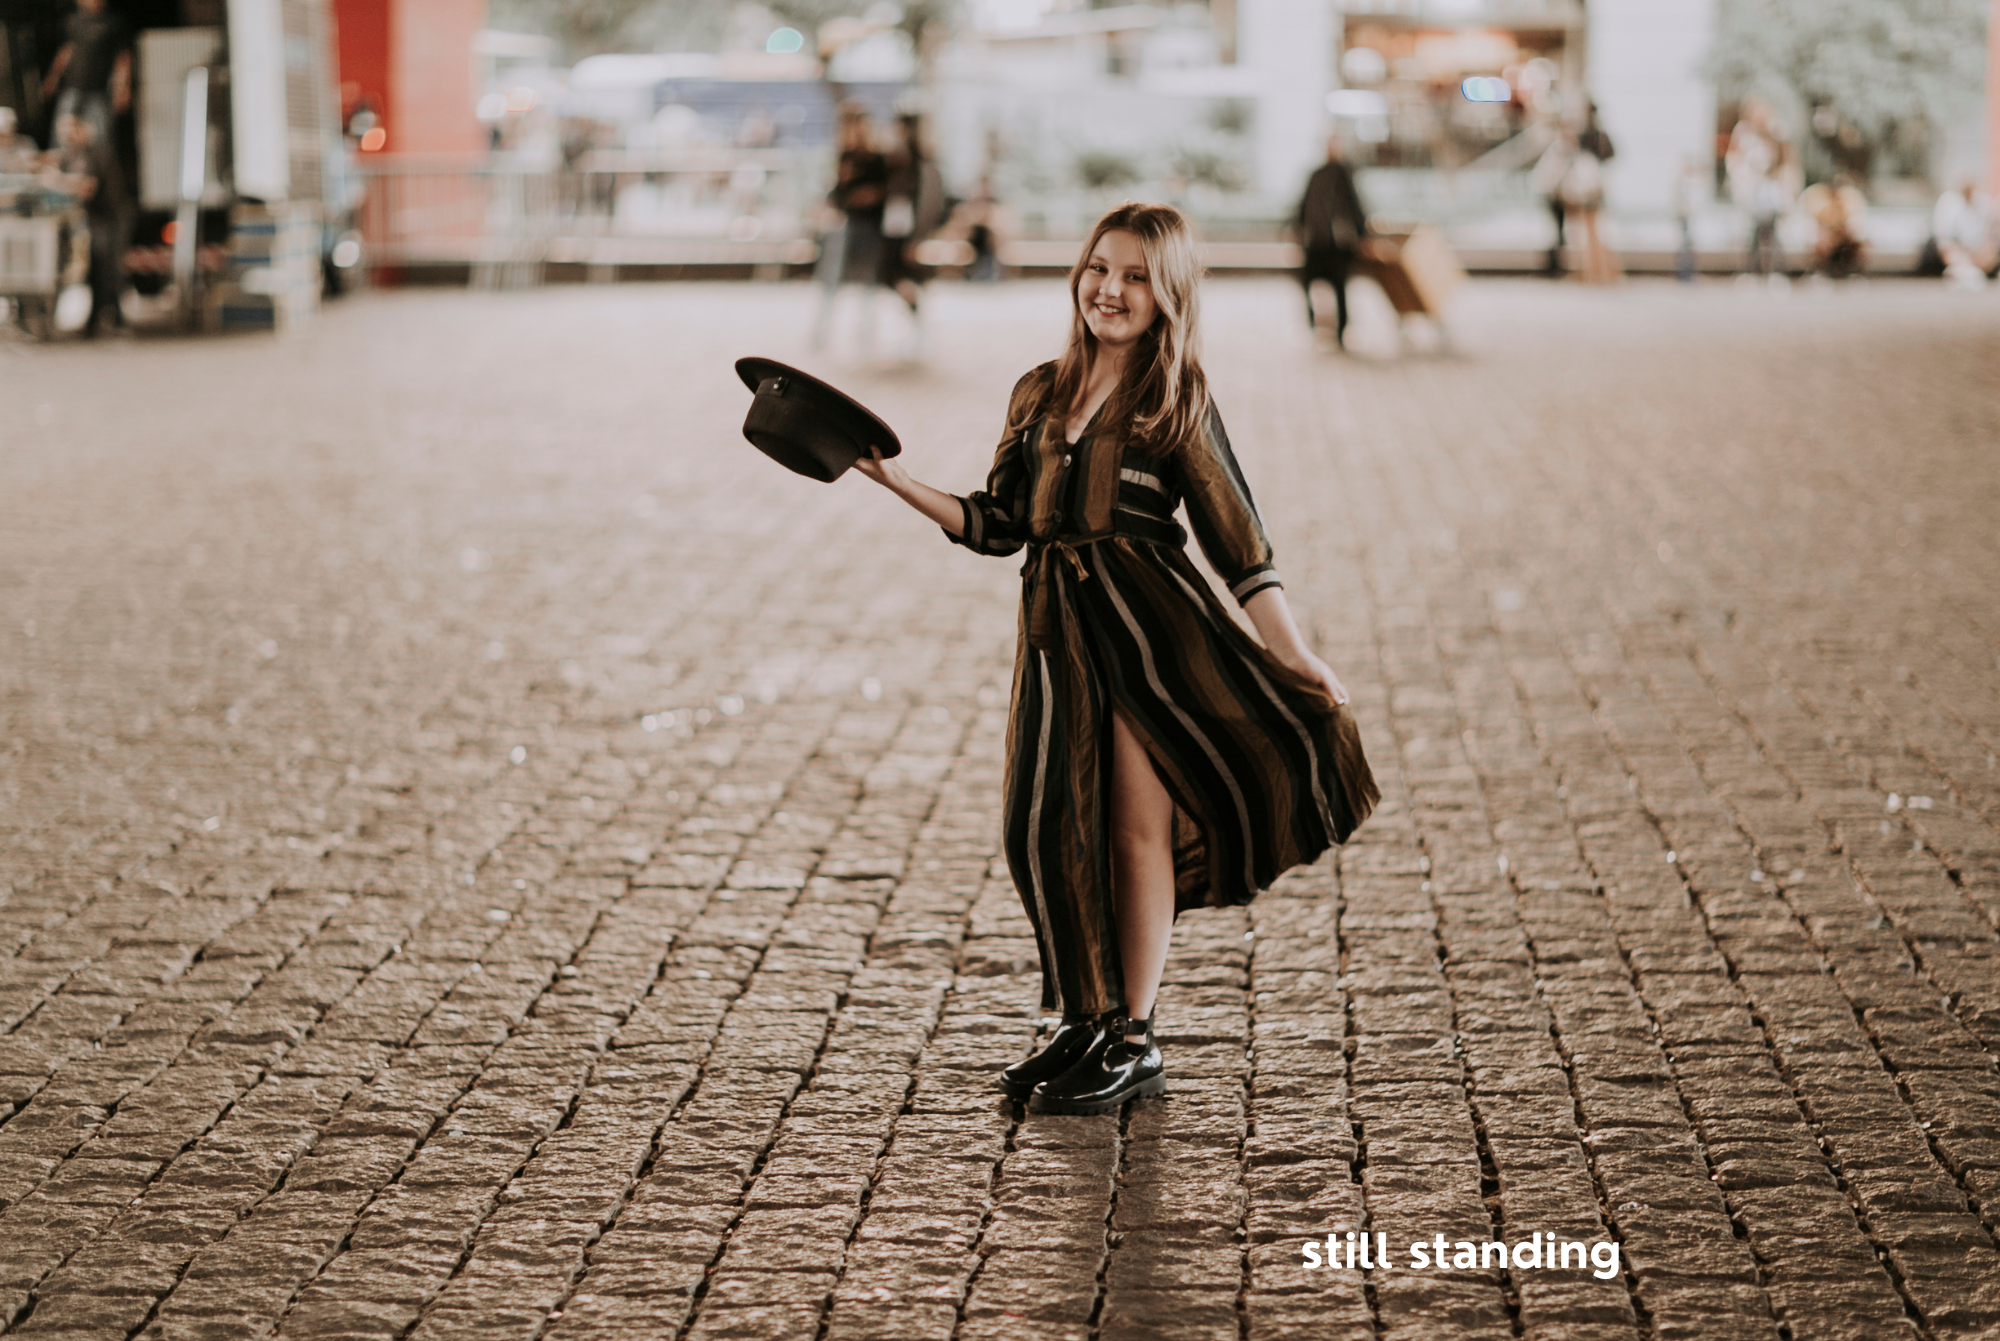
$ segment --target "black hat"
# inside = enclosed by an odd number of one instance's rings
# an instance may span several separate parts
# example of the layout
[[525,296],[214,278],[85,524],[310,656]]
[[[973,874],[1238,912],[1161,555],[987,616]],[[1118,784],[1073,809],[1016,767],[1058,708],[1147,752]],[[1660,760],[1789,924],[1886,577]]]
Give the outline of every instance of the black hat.
[[826,483],[835,480],[857,460],[870,456],[869,447],[878,447],[884,458],[898,455],[902,449],[892,429],[865,407],[826,383],[774,360],[752,357],[737,360],[737,375],[756,393],[742,429],[747,440],[777,462],[795,472]]

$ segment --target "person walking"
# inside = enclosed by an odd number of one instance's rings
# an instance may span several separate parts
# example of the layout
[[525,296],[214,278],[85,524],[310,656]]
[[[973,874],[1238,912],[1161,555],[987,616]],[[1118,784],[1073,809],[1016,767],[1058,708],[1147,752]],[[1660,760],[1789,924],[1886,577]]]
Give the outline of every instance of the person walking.
[[1731,134],[1724,161],[1732,199],[1751,216],[1752,226],[1744,269],[1780,284],[1788,272],[1777,225],[1795,193],[1790,184],[1795,167],[1793,150],[1770,105],[1758,97],[1744,101],[1741,115]]
[[66,113],[56,122],[59,145],[52,156],[49,183],[81,200],[88,227],[89,247],[88,272],[92,306],[83,332],[86,338],[96,338],[104,327],[123,328],[125,324],[120,304],[124,287],[123,257],[129,246],[134,220],[134,210],[121,164],[108,142],[98,136],[91,122],[74,113]]
[[1316,331],[1318,323],[1313,301],[1313,285],[1317,280],[1329,283],[1335,296],[1335,341],[1342,349],[1349,316],[1346,285],[1369,224],[1351,170],[1346,162],[1342,138],[1336,134],[1327,141],[1327,161],[1311,174],[1293,222],[1305,255],[1301,275],[1309,328]]
[[923,289],[931,270],[916,259],[916,247],[941,226],[944,206],[942,181],[925,142],[921,118],[912,112],[899,117],[899,145],[889,158],[882,232],[880,283],[901,297],[908,310],[911,324],[910,352],[913,357],[921,353]]
[[1530,185],[1544,200],[1552,218],[1554,231],[1545,266],[1545,274],[1552,279],[1562,278],[1566,272],[1564,255],[1568,242],[1567,213],[1562,191],[1562,182],[1576,152],[1576,138],[1558,122],[1555,126],[1553,137],[1537,158],[1530,172]]
[[[1045,1008],[1063,1016],[1046,1048],[1005,1070],[1000,1085],[1036,1113],[1098,1113],[1165,1089],[1165,1062],[1154,1038],[1153,1011],[1175,914],[1191,908],[1244,905],[1281,873],[1346,840],[1379,799],[1340,680],[1307,646],[1291,614],[1265,533],[1198,358],[1198,258],[1191,227],[1171,206],[1127,203],[1099,219],[1069,277],[1070,331],[1064,353],[1018,380],[986,488],[961,498],[920,482],[877,449],[856,466],[978,555],[1006,556],[1027,548],[1003,798],[1004,850],[1038,941]],[[1240,629],[1184,552],[1186,534],[1172,517],[1182,503],[1201,548],[1262,639]]]
[[883,216],[886,207],[889,169],[886,157],[875,147],[871,123],[865,108],[855,101],[842,102],[837,113],[839,155],[828,205],[839,217],[823,239],[817,278],[822,286],[821,301],[812,339],[814,350],[823,348],[830,330],[838,290],[844,282],[863,285],[860,339],[864,353],[873,342],[873,292],[880,276]]
[[132,36],[124,19],[109,11],[108,0],[78,0],[68,19],[65,42],[54,55],[44,79],[43,98],[54,98],[56,120],[70,114],[88,122],[99,144],[112,144],[112,117],[129,109],[132,84]]
[[1692,158],[1684,155],[1679,161],[1670,184],[1670,203],[1678,234],[1675,267],[1676,280],[1684,284],[1693,283],[1697,275],[1697,256],[1693,230],[1693,220],[1702,196],[1702,174]]
[[1581,279],[1590,284],[1611,284],[1622,277],[1622,266],[1602,235],[1601,220],[1605,180],[1604,165],[1616,154],[1610,137],[1598,123],[1596,105],[1590,104],[1584,126],[1574,135],[1559,188],[1566,215],[1576,224],[1583,238],[1584,264]]

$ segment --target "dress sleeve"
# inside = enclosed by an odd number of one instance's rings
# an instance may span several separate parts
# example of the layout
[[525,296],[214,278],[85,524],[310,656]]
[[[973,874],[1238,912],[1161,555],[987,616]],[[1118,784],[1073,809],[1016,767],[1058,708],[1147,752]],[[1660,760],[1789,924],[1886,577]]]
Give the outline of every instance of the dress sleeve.
[[[1004,556],[1018,552],[1030,537],[1027,451],[1035,429],[1031,426],[1009,434],[999,445],[985,489],[959,498],[964,512],[963,535],[944,534],[953,542],[983,555]],[[1008,422],[1014,424],[1025,397],[1033,393],[1035,380],[1044,370],[1038,369],[1021,378],[1010,397]]]
[[1206,558],[1240,604],[1267,587],[1283,586],[1274,567],[1272,548],[1251,495],[1229,443],[1219,412],[1211,406],[1203,433],[1176,455],[1181,488],[1191,527]]

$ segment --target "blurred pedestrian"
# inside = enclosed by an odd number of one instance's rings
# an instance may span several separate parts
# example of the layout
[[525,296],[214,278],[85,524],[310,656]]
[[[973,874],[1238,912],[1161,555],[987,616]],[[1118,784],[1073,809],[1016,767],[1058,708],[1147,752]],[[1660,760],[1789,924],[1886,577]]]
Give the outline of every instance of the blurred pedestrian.
[[1940,196],[1933,210],[1932,236],[1945,276],[1965,288],[1979,288],[2000,269],[2000,231],[1996,231],[1996,219],[1990,198],[1978,189],[1976,181],[1968,176]]
[[1562,181],[1576,152],[1576,139],[1558,124],[1552,139],[1539,156],[1530,172],[1530,185],[1544,200],[1553,220],[1554,232],[1544,271],[1549,278],[1561,278],[1566,270],[1564,255],[1567,244],[1567,213],[1562,191]]
[[[1198,360],[1199,258],[1191,228],[1171,206],[1126,204],[1099,219],[1069,277],[1069,341],[1060,356],[1017,381],[986,489],[959,498],[913,479],[900,458],[861,460],[856,469],[887,488],[973,553],[1001,557],[1027,550],[1002,815],[1006,857],[1037,935],[1045,1008],[1064,1017],[1046,1048],[1002,1072],[999,1086],[1036,1113],[1102,1114],[1167,1087],[1151,1018],[1178,911],[1244,905],[1283,872],[1346,840],[1378,799],[1341,681],[1301,636],[1274,566],[1271,547]],[[1253,640],[1187,557],[1176,511],[1182,504],[1203,552],[1259,634]]]
[[19,131],[17,115],[12,107],[0,106],[0,173],[31,173],[39,162],[39,152],[33,140]]
[[1598,123],[1595,103],[1588,108],[1584,125],[1571,138],[1571,147],[1558,189],[1567,218],[1581,230],[1584,262],[1581,278],[1589,284],[1610,284],[1622,277],[1622,266],[1601,233],[1601,214],[1605,190],[1604,165],[1616,154],[1611,139]]
[[123,260],[133,225],[133,207],[118,156],[87,119],[68,112],[57,120],[58,148],[51,153],[46,184],[81,200],[88,224],[91,309],[83,334],[94,339],[103,327],[121,328],[125,325],[120,305],[124,284]]
[[1768,277],[1782,277],[1787,271],[1778,224],[1796,194],[1791,182],[1796,169],[1796,154],[1773,108],[1759,97],[1745,99],[1740,117],[1732,131],[1725,161],[1732,199],[1751,216],[1752,225],[1745,270]]
[[123,113],[130,105],[132,81],[132,36],[124,19],[109,11],[108,0],[76,0],[76,8],[69,16],[64,44],[56,51],[44,78],[43,97],[55,99],[55,117],[76,116],[88,122],[99,144],[110,145],[113,115]]
[[1814,255],[1815,272],[1830,278],[1846,278],[1860,271],[1865,263],[1865,232],[1866,200],[1851,176],[1842,172],[1829,181],[1810,186],[1800,197],[1799,204],[1817,227]]
[[873,344],[873,292],[880,278],[883,216],[886,207],[889,170],[887,159],[875,146],[871,122],[864,106],[849,100],[838,107],[838,156],[834,185],[826,200],[836,219],[824,235],[817,276],[823,291],[812,340],[814,350],[825,347],[839,288],[848,282],[863,285],[859,339],[864,352]]
[[1310,175],[1293,223],[1304,254],[1301,277],[1309,329],[1316,331],[1318,324],[1313,302],[1313,284],[1320,280],[1331,285],[1335,300],[1335,342],[1342,349],[1349,318],[1347,283],[1368,228],[1367,216],[1346,158],[1342,137],[1336,133],[1327,141],[1327,160]]
[[1692,159],[1684,156],[1679,161],[1670,188],[1671,207],[1676,222],[1679,240],[1676,255],[1675,272],[1677,280],[1683,283],[1693,283],[1698,271],[1692,220],[1703,194],[1702,174]]
[[921,117],[911,112],[898,118],[899,142],[890,156],[882,230],[880,282],[904,300],[911,320],[910,354],[921,353],[923,288],[932,270],[917,259],[917,247],[942,226],[944,206],[942,182],[926,143]]
[[973,254],[966,271],[967,280],[977,283],[995,283],[1004,278],[1005,268],[1001,253],[1010,233],[1009,217],[1005,206],[996,198],[990,177],[981,176],[972,194],[954,207],[940,235],[965,241]]

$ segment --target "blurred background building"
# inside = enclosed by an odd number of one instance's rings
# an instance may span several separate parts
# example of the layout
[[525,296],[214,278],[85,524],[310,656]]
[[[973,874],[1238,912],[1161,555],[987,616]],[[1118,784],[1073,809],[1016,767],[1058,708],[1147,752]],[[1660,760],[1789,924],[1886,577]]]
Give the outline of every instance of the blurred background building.
[[0,284],[23,323],[51,320],[55,294],[34,293],[52,257],[88,250],[61,244],[67,228],[81,235],[80,208],[63,194],[77,167],[56,157],[64,112],[92,125],[90,140],[111,150],[109,163],[94,171],[96,204],[117,226],[93,242],[115,241],[130,306],[185,306],[187,319],[213,327],[272,327],[310,315],[336,259],[356,264],[359,250],[340,247],[357,185],[343,138],[336,89],[335,22],[329,0],[47,0],[3,0],[0,11],[0,108],[9,108],[20,140],[0,165],[0,216],[10,245]]
[[[1746,106],[1768,103],[1795,195],[1815,182],[1852,181],[1867,202],[1871,265],[1904,268],[1923,250],[1933,200],[1968,175],[1995,186],[2000,140],[1984,90],[2000,35],[1992,0],[1438,0],[587,0],[107,0],[136,54],[136,94],[113,130],[137,185],[129,270],[142,292],[172,285],[189,69],[212,70],[196,257],[210,321],[279,324],[365,266],[382,280],[431,276],[505,285],[544,278],[799,273],[818,254],[837,103],[861,103],[887,136],[895,114],[918,114],[947,194],[1005,203],[1009,261],[1026,267],[1063,265],[1092,216],[1125,197],[1171,199],[1198,217],[1222,267],[1291,264],[1286,225],[1332,131],[1340,135],[1377,217],[1438,223],[1474,268],[1541,269],[1555,236],[1544,157],[1592,105],[1616,152],[1604,165],[1605,214],[1629,266],[1668,269],[1687,240],[1706,269],[1736,265],[1753,221],[1730,191],[1729,149]],[[0,99],[46,145],[53,110],[44,87],[77,0],[1,0]],[[1811,254],[1814,219],[1787,207],[1779,224],[1788,256]]]
[[[1369,207],[1393,220],[1438,222],[1475,267],[1540,269],[1555,229],[1535,168],[1559,130],[1594,104],[1617,152],[1606,165],[1606,208],[1629,264],[1671,268],[1686,214],[1695,246],[1714,267],[1732,265],[1752,224],[1729,193],[1725,152],[1746,97],[1768,99],[1790,138],[1800,188],[1847,171],[1865,184],[1876,265],[1913,264],[1938,193],[1967,173],[1991,175],[1984,98],[1991,0],[1836,0],[1810,9],[1769,0],[1219,0],[1129,4],[1083,0],[689,0],[676,4],[493,0],[488,22],[549,40],[548,53],[489,63],[480,106],[497,145],[559,161],[586,182],[567,191],[579,208],[545,252],[551,264],[590,267],[806,264],[814,242],[813,207],[828,184],[833,105],[856,98],[886,127],[891,111],[921,111],[949,192],[971,197],[984,182],[1009,208],[1017,262],[1060,266],[1094,214],[1128,196],[1173,200],[1197,216],[1225,264],[1268,265],[1285,256],[1283,227],[1332,130],[1343,134]],[[1811,255],[1813,220],[1788,210],[1788,253]]]

